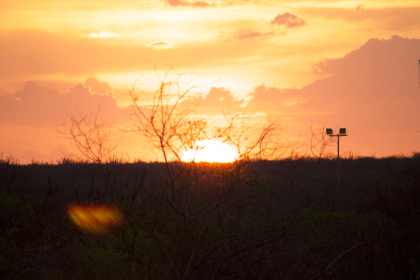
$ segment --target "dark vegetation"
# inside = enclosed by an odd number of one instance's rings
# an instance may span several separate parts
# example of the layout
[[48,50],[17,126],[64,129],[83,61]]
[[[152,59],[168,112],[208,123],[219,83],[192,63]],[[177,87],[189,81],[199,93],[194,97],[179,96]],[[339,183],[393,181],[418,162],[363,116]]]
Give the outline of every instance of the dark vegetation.
[[[335,159],[306,157],[285,160],[269,161],[258,160],[228,164],[188,163],[172,162],[168,164],[148,162],[126,163],[116,160],[102,164],[63,159],[57,164],[34,163],[20,166],[13,158],[2,158],[0,164],[0,279],[7,279],[420,279],[420,157],[415,153],[412,157],[368,158],[348,158],[341,161],[341,184],[338,190]],[[114,229],[109,236],[95,237],[82,232],[70,222],[65,212],[65,206],[69,201],[108,203],[118,206],[126,217],[125,227]],[[172,185],[167,176],[168,169],[177,180]]]

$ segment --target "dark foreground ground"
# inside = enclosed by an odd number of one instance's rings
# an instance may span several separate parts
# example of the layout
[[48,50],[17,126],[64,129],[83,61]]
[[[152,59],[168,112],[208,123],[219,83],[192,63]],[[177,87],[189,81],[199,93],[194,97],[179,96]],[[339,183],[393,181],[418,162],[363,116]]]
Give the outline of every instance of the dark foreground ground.
[[[420,279],[420,155],[410,158],[389,158],[383,159],[365,158],[341,160],[341,185],[337,181],[337,160],[309,160],[259,161],[240,164],[170,164],[168,168],[162,163],[112,163],[103,165],[76,163],[66,160],[56,165],[36,164],[22,166],[14,163],[12,159],[2,159],[0,163],[0,279],[198,279]],[[125,217],[124,227],[115,228],[106,236],[94,236],[79,230],[67,217],[65,207],[68,202],[86,202],[119,206]]]

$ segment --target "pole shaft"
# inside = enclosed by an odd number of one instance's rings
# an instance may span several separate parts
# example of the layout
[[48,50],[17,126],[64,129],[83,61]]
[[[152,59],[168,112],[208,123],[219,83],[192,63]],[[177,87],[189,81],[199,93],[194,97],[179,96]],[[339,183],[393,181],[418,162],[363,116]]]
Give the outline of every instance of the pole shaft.
[[340,135],[337,135],[338,139],[338,148],[337,157],[339,163],[339,139]]
[[340,188],[340,163],[339,158],[340,160],[339,151],[339,139],[340,135],[337,135],[338,139],[338,144],[337,159],[337,176],[338,184],[338,188]]

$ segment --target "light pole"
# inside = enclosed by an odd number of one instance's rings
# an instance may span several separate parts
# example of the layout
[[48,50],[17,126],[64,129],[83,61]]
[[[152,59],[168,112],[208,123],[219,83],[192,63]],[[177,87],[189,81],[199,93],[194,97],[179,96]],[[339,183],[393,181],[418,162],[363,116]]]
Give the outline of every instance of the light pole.
[[333,130],[328,128],[327,127],[326,132],[330,137],[337,137],[338,141],[337,140],[338,145],[337,156],[337,172],[338,188],[340,188],[340,172],[339,155],[339,137],[342,136],[349,136],[347,135],[346,134],[346,128],[340,128],[339,130],[339,134],[335,135],[331,134],[333,133]]

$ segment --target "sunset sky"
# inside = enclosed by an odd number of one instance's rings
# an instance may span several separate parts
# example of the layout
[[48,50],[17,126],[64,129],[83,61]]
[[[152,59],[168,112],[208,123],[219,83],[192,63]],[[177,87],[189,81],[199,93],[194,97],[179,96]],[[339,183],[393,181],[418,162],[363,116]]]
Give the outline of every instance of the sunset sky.
[[[340,153],[351,152],[356,155],[375,155],[379,157],[420,152],[420,97],[419,74],[420,44],[420,2],[416,0],[323,1],[243,1],[229,0],[207,1],[169,0],[165,1],[103,0],[80,1],[34,0],[0,0],[0,152],[3,156],[12,155],[23,162],[35,159],[47,161],[61,157],[72,149],[70,142],[56,133],[56,128],[68,121],[68,116],[77,109],[82,113],[95,113],[100,103],[105,119],[119,125],[127,125],[130,108],[125,86],[131,86],[137,80],[136,86],[144,92],[153,91],[159,86],[154,68],[164,69],[166,65],[177,65],[178,72],[197,76],[198,91],[204,95],[198,100],[197,115],[217,117],[227,107],[262,120],[267,115],[283,122],[282,138],[307,142],[310,135],[307,124],[322,122],[331,128],[346,127],[349,136],[340,140]],[[143,139],[128,133],[117,150],[118,154],[128,154],[130,158],[157,159],[156,155],[147,151]],[[335,145],[330,152],[337,152]]]

